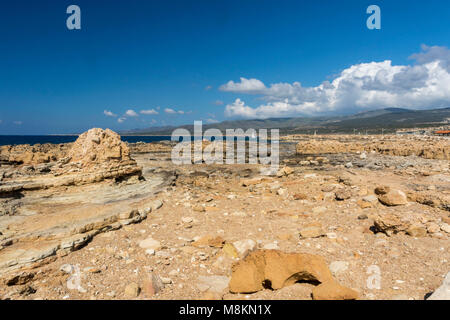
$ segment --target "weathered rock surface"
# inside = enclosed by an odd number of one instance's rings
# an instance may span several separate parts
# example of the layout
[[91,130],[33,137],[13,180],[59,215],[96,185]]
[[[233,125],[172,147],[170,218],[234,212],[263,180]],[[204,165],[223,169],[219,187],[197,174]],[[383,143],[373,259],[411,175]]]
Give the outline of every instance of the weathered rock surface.
[[259,291],[265,288],[277,289],[294,284],[299,281],[303,281],[317,284],[333,280],[331,273],[322,257],[315,255],[305,254],[285,253],[275,250],[259,250],[251,253],[244,259],[235,264],[232,269],[232,276],[229,284],[230,292],[237,293],[250,293]]
[[328,136],[324,139],[320,137],[299,142],[296,148],[297,154],[326,154],[353,153],[374,152],[385,155],[402,156],[409,156],[413,155],[429,159],[450,160],[450,144],[448,140],[441,140],[430,137],[415,137],[412,139],[408,137],[394,136],[386,136],[380,137],[376,140],[368,137],[360,137],[340,135],[341,136]]
[[380,187],[376,187],[375,192],[378,196],[379,201],[385,205],[388,206],[398,206],[407,204],[408,202],[406,194],[403,191],[399,190],[393,189],[387,186],[384,186]]

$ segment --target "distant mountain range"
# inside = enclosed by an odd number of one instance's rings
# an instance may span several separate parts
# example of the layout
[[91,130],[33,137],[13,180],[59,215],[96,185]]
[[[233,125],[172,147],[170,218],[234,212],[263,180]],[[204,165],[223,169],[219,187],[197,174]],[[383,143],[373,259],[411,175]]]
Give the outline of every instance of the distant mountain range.
[[[203,131],[213,127],[225,132],[226,129],[235,129],[240,128],[245,130],[249,128],[258,129],[280,129],[280,134],[311,133],[317,130],[317,133],[352,133],[356,131],[360,132],[377,133],[383,129],[385,133],[407,128],[423,128],[432,127],[450,124],[450,108],[427,110],[412,110],[397,108],[388,108],[363,112],[348,116],[322,117],[308,117],[276,118],[248,120],[240,120],[224,121],[219,123],[203,125]],[[144,129],[138,129],[120,132],[123,135],[171,135],[172,131],[177,128],[184,128],[193,133],[193,125],[183,125],[181,126],[174,126],[156,127]]]

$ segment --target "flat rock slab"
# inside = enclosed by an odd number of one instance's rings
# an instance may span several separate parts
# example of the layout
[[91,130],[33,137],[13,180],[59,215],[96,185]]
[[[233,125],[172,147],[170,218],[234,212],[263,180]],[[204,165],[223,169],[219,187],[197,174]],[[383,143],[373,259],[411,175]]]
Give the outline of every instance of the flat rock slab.
[[166,185],[169,180],[165,174],[156,174],[150,179],[128,184],[99,183],[88,185],[59,188],[54,188],[23,192],[23,196],[13,200],[17,206],[17,213],[13,216],[0,216],[0,276],[12,271],[30,266],[49,257],[54,256],[60,251],[66,253],[75,250],[89,242],[96,234],[120,228],[124,225],[138,222],[146,218],[149,211],[145,208],[152,207],[154,200],[154,195]]

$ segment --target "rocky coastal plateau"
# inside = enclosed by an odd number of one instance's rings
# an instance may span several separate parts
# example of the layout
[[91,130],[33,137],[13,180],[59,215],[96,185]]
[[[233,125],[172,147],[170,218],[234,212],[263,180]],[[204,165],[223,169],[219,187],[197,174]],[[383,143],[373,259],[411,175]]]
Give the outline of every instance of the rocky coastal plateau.
[[173,142],[143,143],[126,143],[112,130],[92,129],[79,136],[76,142],[65,144],[0,146],[0,299],[225,299],[364,300],[387,299],[405,300],[450,299],[450,139],[446,137],[386,135],[369,136],[351,135],[294,135],[282,137],[280,143],[280,168],[270,176],[263,164],[175,164],[170,160]]

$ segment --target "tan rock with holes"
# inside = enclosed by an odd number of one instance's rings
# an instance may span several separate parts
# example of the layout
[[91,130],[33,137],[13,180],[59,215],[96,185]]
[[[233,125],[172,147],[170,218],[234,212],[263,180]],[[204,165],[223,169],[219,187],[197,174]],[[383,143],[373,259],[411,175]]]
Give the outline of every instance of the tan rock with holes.
[[286,253],[276,250],[259,250],[251,253],[243,260],[235,264],[232,268],[232,277],[229,284],[230,292],[237,293],[250,293],[260,291],[265,287],[269,287],[276,290],[293,284],[299,281],[304,281],[316,283],[320,283],[333,280],[332,275],[324,259],[320,256],[308,254]]

